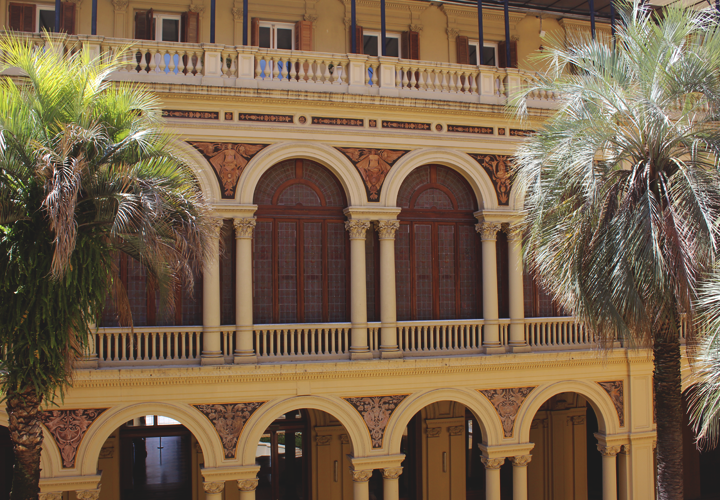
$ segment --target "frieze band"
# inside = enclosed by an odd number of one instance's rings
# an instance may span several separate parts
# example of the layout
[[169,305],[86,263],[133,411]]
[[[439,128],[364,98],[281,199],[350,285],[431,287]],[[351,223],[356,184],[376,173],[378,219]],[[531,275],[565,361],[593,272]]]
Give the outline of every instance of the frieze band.
[[453,125],[447,124],[447,131],[450,132],[469,133],[487,135],[493,135],[494,131],[492,127],[465,126],[457,125]]
[[219,112],[198,111],[176,110],[168,110],[162,109],[162,117],[167,118],[187,118],[192,119],[215,120],[219,120]]
[[293,116],[291,115],[260,114],[256,113],[239,113],[238,116],[238,120],[242,121],[263,122],[286,123],[293,123]]
[[364,126],[364,119],[338,118],[322,117],[318,117],[312,116],[312,124],[317,125],[349,126],[362,127]]
[[430,131],[432,126],[428,123],[408,122],[390,121],[382,120],[382,128],[402,129],[411,130],[425,130]]

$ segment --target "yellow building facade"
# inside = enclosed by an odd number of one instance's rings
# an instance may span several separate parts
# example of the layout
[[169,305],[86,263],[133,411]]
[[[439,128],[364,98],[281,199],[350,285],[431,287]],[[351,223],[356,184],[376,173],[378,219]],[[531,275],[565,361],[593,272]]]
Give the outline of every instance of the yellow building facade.
[[[529,120],[521,124],[504,110],[509,95],[535,76],[531,54],[543,49],[540,34],[591,29],[589,14],[485,5],[481,44],[476,4],[406,0],[249,0],[192,0],[188,5],[161,0],[73,0],[61,3],[60,27],[67,33],[54,35],[67,51],[83,48],[96,55],[121,54],[125,63],[112,80],[142,83],[158,94],[168,126],[191,163],[217,218],[215,245],[193,290],[185,290],[169,316],[137,262],[118,260],[136,321],[134,329],[119,327],[110,306],[61,406],[46,411],[41,499],[346,500],[501,500],[640,500],[654,497],[652,353],[616,346],[600,353],[590,333],[562,313],[523,270],[518,222],[522,219],[522,199],[508,175],[509,160],[519,141],[553,111],[555,95],[533,95]],[[56,4],[0,1],[0,23],[45,44],[39,30],[57,25]],[[598,8],[597,30],[609,30],[607,5]],[[385,17],[385,55],[378,55]]]

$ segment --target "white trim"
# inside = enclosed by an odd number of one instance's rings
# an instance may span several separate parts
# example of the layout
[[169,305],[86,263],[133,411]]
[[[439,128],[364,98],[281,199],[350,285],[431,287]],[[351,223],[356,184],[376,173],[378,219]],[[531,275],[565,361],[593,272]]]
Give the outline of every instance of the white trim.
[[[270,28],[271,35],[270,46],[269,48],[273,49],[277,49],[277,29],[286,29],[291,31],[291,47],[289,50],[295,50],[295,24],[291,23],[287,23],[267,21],[260,21],[259,26],[260,29],[265,28]],[[278,49],[281,50],[286,50],[288,49]],[[259,45],[259,38],[258,43]]]
[[[398,57],[402,57],[402,38],[400,33],[396,32],[386,32],[386,38],[393,38],[398,40]],[[363,31],[363,49],[364,47],[364,36],[373,36],[377,38],[378,42],[377,41],[378,52],[377,56],[381,55],[380,45],[381,33],[380,31]],[[394,56],[388,56],[391,57],[396,57]]]
[[[495,62],[494,66],[497,67],[498,65],[498,42],[494,42],[484,41],[483,44],[484,48],[493,48],[495,56]],[[470,40],[468,43],[469,46],[474,46],[476,49],[476,55],[477,53],[475,65],[479,65],[479,61],[477,58],[479,57],[479,53],[478,49],[479,45],[479,40]]]
[[162,13],[158,14],[154,14],[155,24],[156,24],[155,37],[155,41],[163,41],[162,36],[162,26],[165,19],[176,21],[178,22],[178,36],[177,40],[166,40],[164,41],[176,42],[180,42],[181,38],[182,23],[180,14],[165,14]]
[[35,32],[40,32],[40,11],[50,11],[55,13],[55,5],[44,5],[36,4]]

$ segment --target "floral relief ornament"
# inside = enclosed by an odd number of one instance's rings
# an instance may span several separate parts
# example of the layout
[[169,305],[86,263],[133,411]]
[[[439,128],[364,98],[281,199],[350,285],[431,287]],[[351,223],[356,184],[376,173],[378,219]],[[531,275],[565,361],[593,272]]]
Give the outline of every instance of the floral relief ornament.
[[509,205],[509,196],[511,188],[511,161],[509,156],[501,155],[492,155],[472,154],[471,156],[480,164],[490,177],[496,192],[499,205]]
[[364,181],[366,188],[369,201],[378,201],[381,188],[384,181],[393,164],[408,151],[381,149],[349,148],[337,148],[351,160],[360,173]]
[[245,423],[252,415],[264,402],[250,402],[248,403],[214,404],[210,405],[194,405],[214,426],[223,444],[225,458],[235,458],[238,439]]
[[624,408],[623,385],[623,381],[609,381],[605,382],[597,382],[609,395],[615,407],[619,420],[620,427],[624,427]]
[[53,437],[61,453],[63,464],[63,468],[74,468],[77,449],[90,425],[107,409],[76,409],[74,410],[47,410],[42,412],[41,417],[43,423]]
[[514,428],[515,419],[522,404],[529,394],[536,386],[531,387],[526,387],[499,389],[485,390],[480,391],[490,402],[495,408],[503,427],[505,437],[512,437]]
[[369,430],[373,448],[381,448],[383,443],[384,432],[388,422],[392,414],[397,407],[408,395],[392,395],[394,396],[374,397],[353,397],[343,398],[347,401],[358,411],[363,418]]
[[213,167],[217,175],[222,187],[222,197],[228,199],[234,198],[238,180],[250,160],[261,150],[267,146],[265,145],[230,143],[190,142],[191,145],[203,154],[203,155]]

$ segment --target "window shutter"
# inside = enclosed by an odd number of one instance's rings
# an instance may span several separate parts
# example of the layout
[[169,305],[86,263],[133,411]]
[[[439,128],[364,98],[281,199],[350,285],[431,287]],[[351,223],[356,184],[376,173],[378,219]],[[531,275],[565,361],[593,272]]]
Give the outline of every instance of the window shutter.
[[143,40],[147,38],[147,30],[148,32],[147,24],[147,20],[146,11],[137,11],[135,14],[135,38]]
[[146,13],[147,20],[146,21],[147,30],[145,39],[150,40],[155,40],[156,27],[154,13],[153,9],[149,9]]
[[458,64],[469,64],[469,46],[468,37],[464,36],[457,36],[456,39],[457,61]]
[[76,18],[76,6],[74,3],[66,2],[61,2],[61,22],[59,31],[72,35],[76,34],[75,28]]
[[401,57],[404,59],[419,60],[419,32],[413,31],[407,31],[402,33],[402,48]]
[[364,37],[363,30],[362,26],[356,25],[356,53],[359,54],[363,54],[364,52]]
[[13,30],[17,31],[34,32],[35,28],[35,5],[13,3],[9,3],[9,14],[8,27]]
[[517,41],[511,41],[510,48],[510,67],[514,68],[518,68],[518,62],[517,45]]
[[181,19],[182,24],[181,37],[181,42],[194,43],[199,43],[199,13],[189,11],[182,14]]
[[503,68],[509,67],[514,68],[518,68],[517,53],[517,41],[510,41],[510,64],[508,65],[506,61],[506,41],[501,41],[498,45],[498,67]]
[[312,50],[312,21],[298,21],[295,25],[295,50],[308,51]]
[[251,18],[251,46],[259,46],[259,29],[260,29],[259,25],[260,21],[259,18]]

